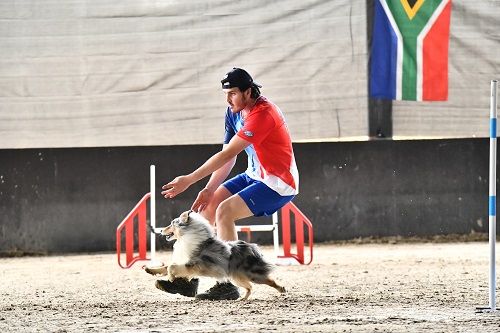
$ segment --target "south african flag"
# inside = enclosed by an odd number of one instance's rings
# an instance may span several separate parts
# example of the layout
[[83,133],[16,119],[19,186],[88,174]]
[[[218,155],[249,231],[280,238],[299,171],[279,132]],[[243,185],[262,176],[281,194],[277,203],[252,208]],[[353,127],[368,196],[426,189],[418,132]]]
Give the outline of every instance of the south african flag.
[[448,52],[451,6],[451,0],[375,0],[373,34],[371,52],[370,83],[370,96],[376,98],[383,98],[401,100],[432,101],[443,101],[448,99]]

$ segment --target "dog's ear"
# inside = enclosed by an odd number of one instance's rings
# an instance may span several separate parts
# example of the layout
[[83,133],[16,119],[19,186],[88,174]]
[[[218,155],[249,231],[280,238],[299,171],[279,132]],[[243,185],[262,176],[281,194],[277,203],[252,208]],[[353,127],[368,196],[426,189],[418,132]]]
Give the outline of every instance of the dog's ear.
[[185,226],[189,221],[189,214],[193,211],[191,210],[186,212],[185,212],[179,217],[179,221],[178,225],[181,226]]
[[177,218],[172,221],[172,225],[176,227],[182,227],[187,225],[186,221],[182,216]]

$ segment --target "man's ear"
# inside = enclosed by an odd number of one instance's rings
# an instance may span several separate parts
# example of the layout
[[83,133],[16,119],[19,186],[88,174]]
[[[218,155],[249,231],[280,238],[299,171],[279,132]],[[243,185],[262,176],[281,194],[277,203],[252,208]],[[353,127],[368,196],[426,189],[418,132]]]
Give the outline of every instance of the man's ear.
[[250,86],[248,89],[244,91],[244,96],[245,94],[247,98],[250,98],[251,96],[252,90]]

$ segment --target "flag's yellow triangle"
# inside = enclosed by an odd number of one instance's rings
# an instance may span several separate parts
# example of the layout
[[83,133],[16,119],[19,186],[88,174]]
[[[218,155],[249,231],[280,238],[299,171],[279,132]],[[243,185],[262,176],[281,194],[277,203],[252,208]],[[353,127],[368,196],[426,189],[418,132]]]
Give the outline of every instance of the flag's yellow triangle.
[[409,4],[408,0],[400,0],[402,5],[410,20],[412,20],[424,2],[426,0],[417,0],[413,7]]

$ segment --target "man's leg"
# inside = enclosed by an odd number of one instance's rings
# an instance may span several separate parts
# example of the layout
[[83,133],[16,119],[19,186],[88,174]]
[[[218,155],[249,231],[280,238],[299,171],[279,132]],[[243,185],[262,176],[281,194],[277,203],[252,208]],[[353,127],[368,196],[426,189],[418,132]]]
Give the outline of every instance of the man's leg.
[[215,217],[217,232],[217,237],[222,240],[229,241],[238,239],[237,233],[235,227],[235,221],[244,218],[255,215],[250,210],[244,200],[237,194],[235,194],[221,202],[217,208],[215,213]]
[[222,202],[228,198],[232,195],[224,186],[220,185],[214,193],[212,199],[203,210],[199,213],[210,222],[209,223],[215,226],[216,217],[216,211],[221,202]]

